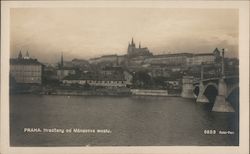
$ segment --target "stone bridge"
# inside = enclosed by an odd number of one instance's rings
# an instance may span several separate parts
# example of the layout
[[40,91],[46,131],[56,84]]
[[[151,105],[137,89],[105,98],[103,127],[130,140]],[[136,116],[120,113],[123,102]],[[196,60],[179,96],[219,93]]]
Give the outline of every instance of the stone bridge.
[[199,82],[194,82],[194,78],[191,76],[184,76],[182,82],[183,86],[182,87],[182,92],[181,96],[185,98],[196,98],[196,102],[199,103],[209,103],[209,99],[205,94],[206,90],[210,87],[212,87],[217,90],[217,95],[214,102],[214,107],[213,105],[212,111],[221,112],[234,112],[234,110],[232,106],[227,100],[231,93],[238,88],[239,88],[239,77],[237,76],[231,76],[220,78],[213,78],[200,80]]
[[[208,88],[208,87],[212,87],[217,90],[217,92],[212,111],[219,112],[233,112],[235,111],[231,104],[227,101],[228,96],[236,89],[239,88],[239,77],[238,75],[234,76],[226,76],[225,74],[224,59],[224,50],[223,48],[222,55],[222,59],[220,64],[221,66],[221,70],[219,76],[220,77],[212,77],[205,79],[204,78],[204,69],[205,65],[201,65],[201,73],[200,80],[198,81],[194,81],[194,78],[191,76],[184,76],[182,80],[182,92],[181,96],[185,98],[196,98],[196,102],[203,103],[209,103],[209,98],[205,97],[205,93]],[[197,94],[194,94],[196,90]]]

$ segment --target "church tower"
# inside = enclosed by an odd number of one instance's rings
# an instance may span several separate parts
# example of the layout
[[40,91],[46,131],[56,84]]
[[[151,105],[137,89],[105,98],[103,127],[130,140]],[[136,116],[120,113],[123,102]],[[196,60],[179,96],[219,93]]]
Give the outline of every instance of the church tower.
[[25,57],[24,55],[24,59],[30,59],[28,51],[27,50]]
[[21,49],[18,55],[18,59],[22,59],[22,56]]
[[127,54],[130,55],[134,53],[136,48],[133,38],[132,39],[131,44],[129,43],[128,47]]
[[131,46],[135,47],[135,44],[133,40],[133,38],[132,36]]

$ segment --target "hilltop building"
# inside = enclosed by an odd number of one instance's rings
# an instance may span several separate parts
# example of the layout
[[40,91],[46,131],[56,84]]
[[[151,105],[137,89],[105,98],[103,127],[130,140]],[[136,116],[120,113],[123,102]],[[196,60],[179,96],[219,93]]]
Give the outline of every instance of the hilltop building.
[[147,47],[143,47],[142,49],[141,44],[142,43],[139,43],[139,47],[137,48],[136,49],[136,44],[134,42],[133,37],[131,43],[129,43],[127,51],[127,56],[130,58],[141,56],[148,57],[148,56],[152,56],[152,54]]
[[137,48],[136,45],[133,38],[132,38],[131,42],[129,42],[126,55],[115,55],[117,54],[109,55],[104,55],[100,57],[91,59],[89,61],[90,64],[94,64],[101,68],[109,67],[120,66],[124,67],[131,71],[148,70],[146,69],[152,70],[152,74],[155,76],[163,75],[161,76],[169,76],[169,72],[165,69],[172,71],[176,71],[189,68],[188,67],[198,66],[202,64],[218,64],[221,58],[220,53],[217,47],[213,52],[209,53],[185,53],[165,54],[153,55],[147,47],[141,47],[141,42]]
[[33,59],[29,57],[29,55],[28,51],[27,51],[25,56],[22,56],[21,50],[18,55],[18,58],[12,59],[10,59],[10,76],[15,79],[16,84],[17,83],[38,84],[42,84],[42,78],[43,66],[37,59]]
[[141,47],[141,45],[139,42],[139,47],[137,48],[135,43],[134,42],[133,37],[131,43],[129,43],[126,55],[118,55],[114,54],[110,55],[104,55],[100,57],[90,59],[89,62],[91,64],[101,64],[104,66],[117,66],[122,65],[128,62],[126,61],[129,59],[131,63],[135,62],[136,63],[140,62],[146,58],[147,57],[149,57],[153,55],[148,49],[147,47]]
[[170,66],[175,65],[185,65],[186,63],[187,58],[192,56],[192,54],[188,53],[179,53],[175,54],[168,54],[156,55],[152,57],[148,58],[143,62],[146,63],[153,65],[166,65]]
[[210,64],[214,63],[216,58],[214,54],[212,53],[202,53],[198,54],[194,54],[186,59],[186,64],[189,65],[197,65],[206,64]]
[[200,53],[196,54],[190,53],[184,53],[168,54],[156,55],[152,57],[145,59],[144,63],[146,64],[157,65],[176,66],[191,66],[205,64],[212,64],[216,62],[216,59],[220,59],[220,52],[217,48],[211,53]]

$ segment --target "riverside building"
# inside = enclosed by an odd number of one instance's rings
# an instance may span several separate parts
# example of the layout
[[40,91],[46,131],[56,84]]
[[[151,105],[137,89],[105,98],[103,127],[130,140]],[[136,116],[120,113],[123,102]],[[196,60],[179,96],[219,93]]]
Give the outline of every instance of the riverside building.
[[20,50],[18,57],[19,58],[14,59],[10,59],[10,76],[14,79],[16,83],[20,83],[35,84],[41,84],[42,82],[42,74],[43,66],[37,59],[33,59],[29,57],[29,54],[27,50],[25,57],[24,55],[23,57],[21,52]]

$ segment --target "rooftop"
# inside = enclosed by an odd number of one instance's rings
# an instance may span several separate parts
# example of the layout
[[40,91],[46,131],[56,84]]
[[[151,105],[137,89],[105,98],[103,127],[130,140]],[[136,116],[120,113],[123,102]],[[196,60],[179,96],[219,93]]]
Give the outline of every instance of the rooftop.
[[210,56],[215,54],[211,53],[199,53],[195,54],[191,53],[176,53],[172,54],[165,54],[155,55],[151,58],[169,57],[184,56],[188,57],[195,56]]
[[13,65],[43,65],[41,63],[36,60],[38,59],[10,59],[10,64]]
[[155,55],[151,58],[155,58],[158,57],[156,58],[163,57],[168,57],[181,56],[191,56],[194,54],[190,53],[175,53],[173,54],[165,54]]
[[210,56],[215,54],[212,53],[201,53],[197,54],[194,54],[194,56]]

